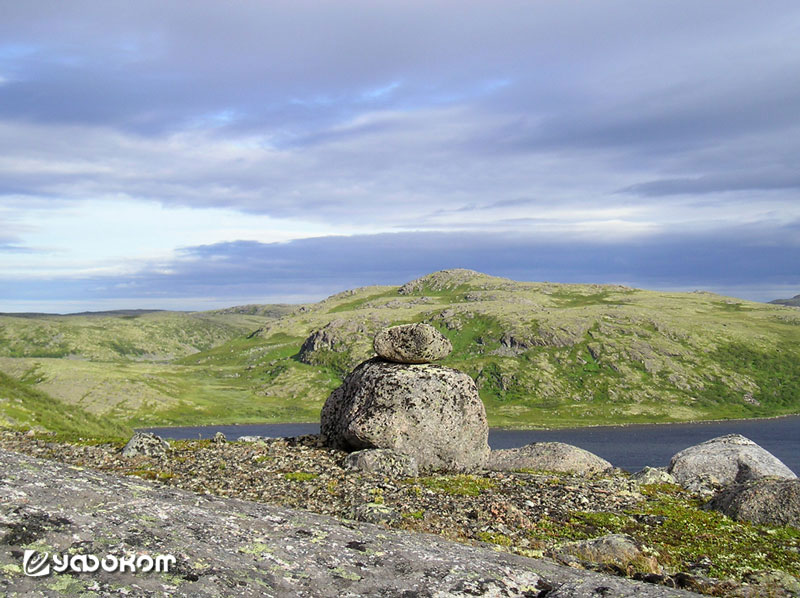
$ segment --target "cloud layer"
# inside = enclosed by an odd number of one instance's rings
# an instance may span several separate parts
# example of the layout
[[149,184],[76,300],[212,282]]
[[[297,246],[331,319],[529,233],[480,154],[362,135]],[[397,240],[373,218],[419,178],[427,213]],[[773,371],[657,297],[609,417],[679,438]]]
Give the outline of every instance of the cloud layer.
[[[633,278],[649,284],[678,287],[699,274],[758,296],[766,279],[746,264],[771,263],[777,242],[792,256],[800,214],[800,34],[800,8],[794,1],[641,3],[632,1],[538,3],[511,1],[498,5],[461,1],[324,3],[314,2],[224,3],[208,0],[163,3],[147,0],[122,6],[86,0],[67,3],[32,1],[5,6],[0,33],[0,256],[9,256],[0,279],[15,280],[20,266],[28,270],[26,296],[84,279],[87,267],[108,268],[105,249],[115,241],[98,218],[94,242],[97,265],[82,262],[56,276],[33,256],[68,252],[69,234],[42,242],[43,219],[74,212],[93,223],[98,203],[152,206],[153,218],[164,218],[164,207],[193,210],[211,226],[222,212],[269,220],[272,233],[208,234],[205,244],[251,251],[256,262],[270,241],[337,233],[355,235],[380,255],[389,231],[408,234],[428,248],[401,267],[414,274],[437,269],[456,246],[462,247],[462,266],[504,272],[504,256],[520,250],[519,239],[537,239],[536,252],[563,255],[564,246],[593,248],[602,264],[572,263],[575,279],[617,276],[608,266],[626,255],[656,255],[671,247],[666,239],[725,240],[726,255],[743,263],[694,266],[690,255],[658,269],[658,278]],[[148,275],[154,249],[146,225],[138,222],[129,255],[112,257],[163,300],[184,297],[178,278]],[[340,263],[329,273],[367,285],[381,270]],[[176,234],[164,273],[187,260],[185,237]],[[306,294],[297,278],[281,287],[285,297]],[[800,272],[782,271],[782,284],[800,286]],[[746,230],[747,252],[730,245]],[[334,248],[347,240],[326,237],[318,242]],[[521,266],[528,279],[540,270]]]

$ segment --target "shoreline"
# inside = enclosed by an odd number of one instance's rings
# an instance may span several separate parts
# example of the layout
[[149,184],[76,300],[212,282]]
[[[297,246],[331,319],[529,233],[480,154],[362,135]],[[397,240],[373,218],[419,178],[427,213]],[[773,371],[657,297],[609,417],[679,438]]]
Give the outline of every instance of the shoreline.
[[[625,428],[638,426],[700,425],[705,424],[768,421],[796,417],[800,417],[800,412],[771,416],[747,418],[736,418],[658,422],[591,424],[580,426],[522,427],[510,426],[489,426],[489,430],[526,431],[551,431],[576,430],[602,428]],[[131,429],[138,431],[153,429],[175,429],[249,426],[294,425],[307,425],[318,424],[318,421],[268,421],[266,422],[222,423],[212,424],[178,425],[162,425],[138,426]]]

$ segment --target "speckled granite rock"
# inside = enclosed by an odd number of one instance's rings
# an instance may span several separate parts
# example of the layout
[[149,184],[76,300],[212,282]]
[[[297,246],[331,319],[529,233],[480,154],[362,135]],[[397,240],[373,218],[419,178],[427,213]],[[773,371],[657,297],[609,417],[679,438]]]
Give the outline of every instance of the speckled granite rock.
[[169,445],[165,440],[154,434],[149,432],[135,432],[123,449],[122,455],[126,457],[133,457],[143,455],[153,457],[164,457],[169,449]]
[[450,368],[429,364],[414,365],[393,363],[376,358],[361,363],[328,398],[321,412],[321,434],[326,446],[352,451],[371,448],[389,448],[413,457],[421,470],[468,471],[481,467],[489,452],[486,414],[474,381],[466,374]]
[[598,456],[590,452],[575,446],[558,442],[541,442],[529,444],[520,448],[492,450],[484,468],[494,471],[536,470],[545,471],[571,472],[583,475],[589,475],[606,471],[612,469],[612,464]]
[[687,489],[705,494],[712,494],[716,489],[735,483],[740,483],[768,476],[775,476],[789,479],[796,478],[795,474],[777,458],[754,442],[739,434],[730,434],[715,438],[683,450],[673,456],[667,471],[675,478],[676,482]]
[[[603,596],[651,598],[689,596],[694,594],[560,566],[550,561],[530,559],[454,543],[433,536],[398,532],[367,524],[359,524],[275,506],[196,494],[128,478],[121,478],[0,450],[0,459],[4,464],[0,486],[0,596],[34,598],[64,595],[169,597],[298,597],[368,596],[438,598],[464,596],[519,596],[557,598],[585,598]],[[52,552],[74,552],[99,555],[174,554],[177,564],[167,573],[96,572],[77,575],[55,574],[45,577],[26,577],[21,570],[23,546],[34,544]]]
[[428,363],[445,357],[453,350],[450,341],[431,325],[422,323],[395,326],[382,330],[374,338],[373,347],[378,356],[389,361],[408,364],[417,364]]
[[388,476],[392,478],[414,477],[418,476],[418,465],[414,458],[390,449],[367,449],[351,453],[346,458],[344,464],[346,469],[353,469],[369,473],[374,473]]
[[762,478],[751,482],[731,485],[720,492],[708,503],[707,507],[717,510],[734,519],[750,521],[754,523],[780,526],[785,525],[800,527],[800,479],[791,479]]

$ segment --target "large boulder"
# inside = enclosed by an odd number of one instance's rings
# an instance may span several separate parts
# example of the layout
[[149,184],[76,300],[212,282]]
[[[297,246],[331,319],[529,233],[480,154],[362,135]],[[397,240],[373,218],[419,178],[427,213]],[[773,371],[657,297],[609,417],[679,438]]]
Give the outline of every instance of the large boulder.
[[744,520],[759,524],[776,525],[791,525],[800,528],[800,479],[791,479],[762,478],[758,480],[729,486],[714,497],[706,506],[737,520]]
[[487,469],[495,471],[515,471],[524,470],[553,471],[586,475],[604,472],[613,468],[612,464],[604,459],[590,452],[575,446],[559,442],[540,442],[531,444],[518,448],[494,450],[490,453],[486,466]]
[[467,471],[479,468],[488,456],[488,427],[484,408],[473,380],[466,374],[453,369],[429,364],[411,365],[392,363],[375,358],[360,364],[328,398],[321,412],[321,434],[325,445],[350,451],[373,448],[388,448],[414,457],[421,470]]
[[165,457],[169,448],[169,444],[162,438],[152,433],[146,432],[136,432],[124,447],[122,452],[122,456],[127,457],[146,456],[159,458]]
[[423,323],[396,326],[384,329],[375,336],[373,344],[374,349],[378,356],[386,360],[399,363],[412,364],[428,363],[445,357],[453,350],[450,341],[431,325]]
[[740,482],[744,482],[770,476],[792,479],[797,477],[789,468],[773,455],[752,441],[741,435],[732,434],[718,437],[683,450],[673,456],[667,470],[681,486],[693,491],[705,494],[712,494],[717,488]]

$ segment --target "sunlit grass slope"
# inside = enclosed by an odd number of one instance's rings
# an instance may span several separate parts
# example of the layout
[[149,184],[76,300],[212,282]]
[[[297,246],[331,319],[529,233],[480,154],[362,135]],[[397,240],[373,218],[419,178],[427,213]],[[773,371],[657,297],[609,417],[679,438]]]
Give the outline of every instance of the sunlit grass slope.
[[[300,306],[249,306],[205,314],[153,314],[139,321],[119,318],[93,330],[91,316],[78,324],[49,323],[46,334],[39,320],[0,318],[0,369],[29,385],[96,414],[110,414],[132,425],[225,423],[265,421],[315,421],[326,397],[352,367],[371,355],[371,338],[380,327],[407,322],[430,322],[451,339],[455,350],[443,363],[465,371],[475,378],[493,425],[529,427],[675,421],[766,416],[800,412],[800,309],[750,302],[708,293],[661,293],[611,285],[576,285],[516,282],[463,269],[434,273],[399,287],[366,287],[341,293],[318,303]],[[47,353],[62,345],[62,356]]]

